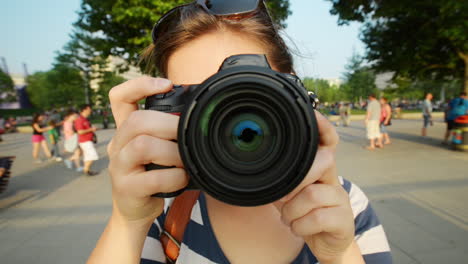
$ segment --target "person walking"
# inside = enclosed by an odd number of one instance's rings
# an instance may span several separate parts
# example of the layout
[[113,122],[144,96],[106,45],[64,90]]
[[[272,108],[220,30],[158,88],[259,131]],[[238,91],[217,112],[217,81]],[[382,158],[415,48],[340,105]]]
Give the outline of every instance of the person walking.
[[348,125],[349,127],[350,121],[351,109],[349,104],[347,103],[341,103],[339,108],[339,112],[343,126],[347,127]]
[[449,102],[447,112],[446,118],[447,124],[447,128],[445,134],[443,143],[448,145],[448,139],[450,135],[450,131],[454,128],[455,124],[455,119],[456,119],[460,116],[467,114],[468,108],[468,99],[467,94],[466,92],[462,92],[459,96],[459,97],[453,99]]
[[367,131],[367,136],[371,144],[366,148],[369,150],[374,150],[376,147],[383,148],[381,135],[379,126],[381,113],[381,107],[374,94],[369,95],[369,102],[367,108],[367,114],[365,119]]
[[36,113],[33,118],[32,124],[33,132],[32,138],[33,148],[32,154],[35,163],[42,163],[42,160],[38,158],[39,153],[39,149],[41,146],[44,153],[49,160],[52,160],[52,155],[50,151],[43,135],[43,133],[48,131],[53,128],[51,126],[43,127],[42,128],[42,123],[44,120],[44,115],[39,113]]
[[391,144],[390,138],[386,127],[391,125],[392,111],[390,104],[388,104],[388,102],[387,98],[383,97],[380,99],[381,109],[380,128],[380,132],[382,137],[382,141],[384,145],[387,144]]
[[2,134],[6,133],[5,132],[5,120],[1,115],[0,117],[0,142],[2,142],[3,141],[2,136]]
[[53,157],[56,161],[62,161],[62,158],[60,154],[58,142],[60,139],[60,135],[57,128],[56,123],[55,121],[51,120],[50,120],[48,124],[51,128],[48,132],[49,140],[52,146],[52,153],[51,153]]
[[55,128],[57,128],[57,132],[60,138],[61,136],[61,134],[60,134],[63,123],[60,113],[55,109],[53,109],[50,114],[48,118],[49,123],[51,121],[53,121],[55,124]]
[[78,118],[78,114],[74,111],[70,110],[65,116],[63,123],[64,144],[64,148],[66,152],[73,153],[73,154],[64,160],[65,166],[69,169],[73,169],[73,163],[75,166],[76,171],[81,172],[84,170],[80,163],[81,149],[79,148],[78,135],[74,128],[74,121]]
[[83,153],[83,157],[84,163],[83,173],[88,176],[94,176],[98,174],[90,169],[94,161],[98,161],[98,154],[95,148],[93,141],[94,133],[97,129],[91,126],[91,124],[88,118],[92,113],[92,109],[90,105],[86,104],[80,108],[80,114],[78,118],[74,121],[75,129],[77,130],[78,136],[79,145]]
[[423,115],[423,126],[422,131],[421,133],[423,137],[427,136],[427,127],[430,125],[432,125],[432,113],[433,109],[432,104],[433,95],[431,93],[427,93],[425,99],[423,103],[423,109],[422,107]]

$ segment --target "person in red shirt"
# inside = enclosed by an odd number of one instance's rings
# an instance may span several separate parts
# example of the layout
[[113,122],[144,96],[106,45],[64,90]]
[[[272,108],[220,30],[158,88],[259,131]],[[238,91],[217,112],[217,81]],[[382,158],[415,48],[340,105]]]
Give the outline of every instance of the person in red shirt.
[[88,176],[93,176],[99,173],[90,170],[91,166],[94,161],[98,160],[99,157],[94,145],[93,140],[94,133],[97,129],[91,125],[90,121],[87,118],[91,115],[92,111],[91,107],[88,103],[80,108],[80,115],[74,122],[75,128],[78,134],[78,139],[79,145],[83,153],[84,164],[83,173]]

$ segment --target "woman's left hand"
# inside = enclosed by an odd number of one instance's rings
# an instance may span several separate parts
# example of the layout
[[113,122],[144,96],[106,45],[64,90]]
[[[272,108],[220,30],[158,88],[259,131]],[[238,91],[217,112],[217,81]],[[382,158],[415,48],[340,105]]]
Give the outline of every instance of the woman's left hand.
[[275,204],[281,213],[283,222],[289,226],[294,234],[303,238],[321,264],[332,263],[342,263],[343,257],[354,239],[354,220],[348,194],[341,185],[338,179],[335,158],[335,153],[338,142],[337,132],[330,122],[323,117],[320,113],[316,112],[320,135],[320,145],[314,163],[303,182],[293,191]]

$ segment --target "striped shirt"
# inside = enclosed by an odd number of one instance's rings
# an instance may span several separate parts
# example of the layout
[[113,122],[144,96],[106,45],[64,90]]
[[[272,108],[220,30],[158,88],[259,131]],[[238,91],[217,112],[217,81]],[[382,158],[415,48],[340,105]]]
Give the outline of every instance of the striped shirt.
[[[388,264],[392,263],[392,259],[387,239],[384,230],[377,217],[366,196],[359,187],[347,180],[340,177],[340,182],[349,195],[355,221],[355,239],[359,247],[364,259],[367,264],[371,263]],[[191,218],[186,228],[179,255],[177,264],[199,263],[208,264],[224,264],[229,263],[216,239],[208,216],[205,197],[202,192],[192,210]],[[167,199],[164,212],[155,220],[150,229],[144,244],[140,264],[157,264],[166,263],[165,256],[161,244],[159,240],[161,229],[164,225],[165,218],[173,199]],[[318,262],[308,246],[304,245],[303,249],[292,264],[313,264]]]

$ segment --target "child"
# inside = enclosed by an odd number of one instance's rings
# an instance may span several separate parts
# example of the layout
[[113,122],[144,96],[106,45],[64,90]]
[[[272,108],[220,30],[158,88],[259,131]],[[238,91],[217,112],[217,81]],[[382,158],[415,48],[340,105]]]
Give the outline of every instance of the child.
[[57,161],[62,161],[62,159],[60,156],[59,148],[58,146],[58,142],[60,139],[60,138],[56,125],[55,121],[51,120],[48,124],[53,128],[48,131],[49,140],[52,145],[52,152],[53,158]]

